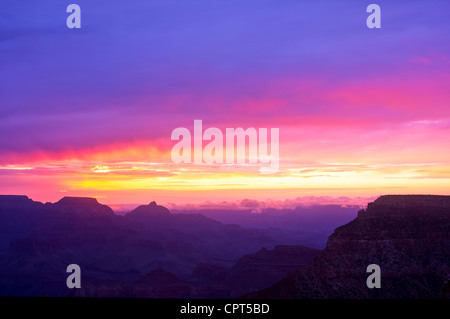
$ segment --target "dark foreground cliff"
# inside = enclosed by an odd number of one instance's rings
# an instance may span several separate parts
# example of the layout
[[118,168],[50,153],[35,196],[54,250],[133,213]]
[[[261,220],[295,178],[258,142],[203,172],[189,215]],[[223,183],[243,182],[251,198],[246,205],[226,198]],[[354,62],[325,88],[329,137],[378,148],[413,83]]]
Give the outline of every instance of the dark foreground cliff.
[[[415,195],[381,196],[365,209],[359,212],[358,217],[349,223],[336,229],[329,238],[326,248],[309,266],[293,272],[274,286],[250,295],[249,298],[371,298],[392,299],[415,298],[448,298],[450,267],[450,196]],[[369,264],[378,264],[381,269],[381,288],[368,288],[365,281],[369,275],[366,271]]]

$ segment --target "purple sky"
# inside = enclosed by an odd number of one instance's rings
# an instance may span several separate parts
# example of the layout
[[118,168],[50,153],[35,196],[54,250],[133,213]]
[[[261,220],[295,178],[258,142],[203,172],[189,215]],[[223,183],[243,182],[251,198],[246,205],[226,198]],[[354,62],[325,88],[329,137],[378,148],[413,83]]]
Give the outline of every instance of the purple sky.
[[[449,52],[449,1],[378,1],[382,9],[382,30],[369,30],[365,25],[365,3],[360,1],[266,1],[262,0],[166,1],[77,1],[82,9],[82,30],[70,30],[65,27],[65,8],[69,3],[58,1],[13,1],[3,0],[0,5],[0,93],[2,97],[0,133],[10,138],[0,140],[1,150],[23,151],[36,147],[58,149],[69,146],[60,140],[61,134],[68,143],[87,145],[86,137],[95,134],[99,139],[90,143],[167,134],[176,124],[196,116],[220,123],[227,108],[244,95],[258,98],[272,82],[282,79],[305,83],[319,79],[324,90],[341,84],[385,79],[408,71],[410,56],[421,56],[434,52]],[[297,114],[327,114],[329,106],[312,105],[292,106],[285,110]],[[255,110],[248,116],[266,118],[275,112]],[[219,106],[207,103],[212,96],[223,96],[225,101]],[[173,106],[178,113],[167,114],[167,105],[178,97],[179,101]],[[155,123],[149,124],[154,117],[166,118],[155,127]],[[34,134],[33,142],[23,137],[29,134]],[[121,131],[109,130],[117,126]]]
[[[0,165],[30,164],[35,157],[57,157],[83,160],[84,154],[117,145],[148,142],[164,153],[171,150],[170,132],[175,128],[192,126],[193,119],[202,119],[206,126],[229,127],[280,127],[286,163],[323,162],[348,164],[343,154],[358,152],[366,145],[383,154],[383,162],[396,163],[410,156],[391,153],[401,145],[417,145],[417,140],[408,140],[411,125],[423,125],[413,131],[424,138],[434,133],[439,135],[433,149],[422,148],[415,151],[419,154],[427,152],[439,155],[439,149],[448,142],[450,112],[448,88],[450,84],[450,4],[447,0],[417,1],[374,1],[382,8],[382,28],[374,31],[366,27],[366,6],[372,2],[357,1],[231,0],[135,0],[131,1],[76,0],[82,11],[82,28],[77,30],[66,28],[66,6],[73,2],[56,0],[33,1],[1,0],[0,9]],[[334,138],[324,155],[321,143]],[[422,129],[431,122],[435,127]],[[389,138],[396,134],[396,144]]]

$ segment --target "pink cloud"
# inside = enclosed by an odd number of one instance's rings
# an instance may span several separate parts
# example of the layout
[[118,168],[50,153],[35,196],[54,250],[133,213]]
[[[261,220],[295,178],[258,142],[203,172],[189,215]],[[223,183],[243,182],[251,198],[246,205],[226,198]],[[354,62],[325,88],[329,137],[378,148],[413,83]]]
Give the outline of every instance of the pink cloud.
[[207,201],[199,203],[179,204],[170,203],[166,205],[169,209],[176,210],[193,210],[216,209],[243,210],[250,210],[254,212],[259,212],[265,209],[273,208],[274,209],[294,209],[298,207],[307,207],[319,205],[329,205],[350,206],[365,207],[370,202],[376,199],[379,196],[363,197],[359,196],[355,197],[339,196],[341,197],[323,196],[301,196],[296,198],[281,200],[261,200],[245,199],[233,201],[221,201],[217,202],[213,201]]
[[418,63],[429,64],[431,62],[430,59],[422,56],[417,56],[410,58],[410,60],[409,61],[413,63]]

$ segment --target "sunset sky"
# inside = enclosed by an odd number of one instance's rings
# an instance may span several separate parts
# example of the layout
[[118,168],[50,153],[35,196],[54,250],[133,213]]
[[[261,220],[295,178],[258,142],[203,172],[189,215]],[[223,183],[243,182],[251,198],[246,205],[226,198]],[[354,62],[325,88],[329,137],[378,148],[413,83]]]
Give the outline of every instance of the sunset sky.
[[[56,0],[34,1],[1,0],[0,5],[0,194],[24,194],[38,201],[56,201],[65,196],[91,196],[106,204],[147,203],[153,200],[163,204],[252,199],[263,201],[326,196],[336,198],[368,198],[384,194],[450,194],[450,2],[446,0],[373,1],[217,0],[136,0],[132,1],[80,0],[66,1]],[[171,159],[172,131],[179,126],[193,130],[193,122],[202,119],[204,128],[279,128],[280,160],[278,173],[260,174],[261,164],[231,165],[174,164]],[[71,2],[81,6],[81,29],[68,29],[66,8]],[[381,6],[381,29],[368,29],[366,8],[372,2]]]

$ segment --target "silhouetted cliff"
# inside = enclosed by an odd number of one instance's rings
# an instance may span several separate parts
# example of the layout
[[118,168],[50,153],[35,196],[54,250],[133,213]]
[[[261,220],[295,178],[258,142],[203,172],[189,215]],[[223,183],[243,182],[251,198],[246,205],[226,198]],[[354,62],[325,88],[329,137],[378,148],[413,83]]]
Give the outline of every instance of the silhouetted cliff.
[[[446,290],[445,286],[450,274],[450,196],[414,195],[400,195],[398,196],[383,196],[368,205],[367,210],[360,211],[357,218],[347,224],[336,229],[329,238],[325,251],[307,267],[294,272],[282,280],[276,285],[249,296],[257,298],[435,298],[442,297]],[[368,264],[378,264],[381,269],[381,288],[369,289],[366,285],[366,280],[369,275],[366,271]]]

